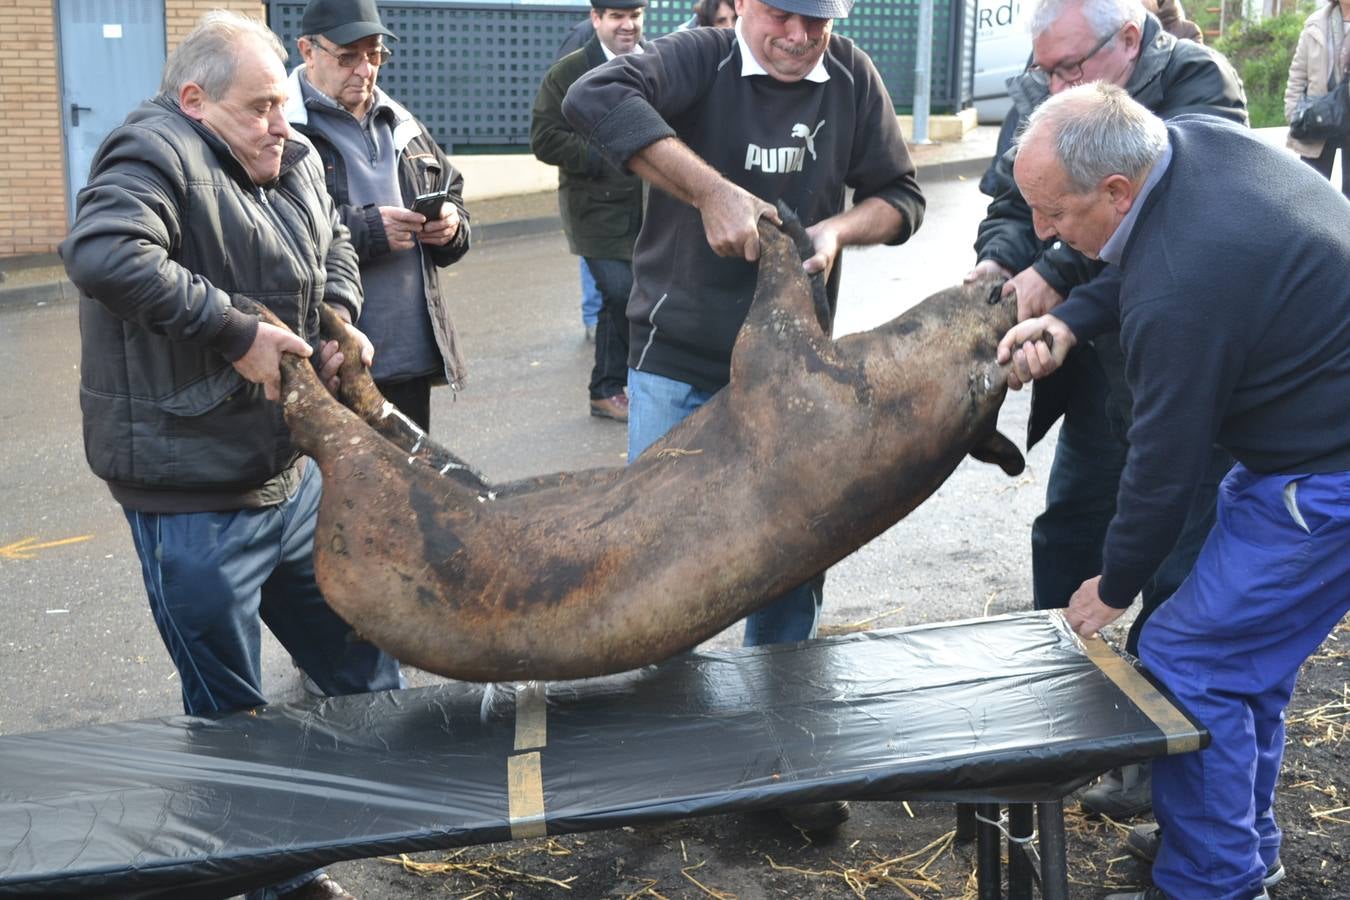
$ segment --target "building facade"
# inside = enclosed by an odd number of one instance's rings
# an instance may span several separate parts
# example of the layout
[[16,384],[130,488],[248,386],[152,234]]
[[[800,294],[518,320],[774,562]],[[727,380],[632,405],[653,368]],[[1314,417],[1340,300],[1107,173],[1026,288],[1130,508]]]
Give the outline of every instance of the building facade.
[[[74,194],[87,176],[88,162],[102,137],[138,103],[155,92],[166,55],[208,9],[229,8],[262,19],[264,6],[255,0],[0,0],[0,130],[0,154],[6,162],[0,169],[0,258],[52,252],[65,236]],[[84,173],[72,175],[82,163]]]

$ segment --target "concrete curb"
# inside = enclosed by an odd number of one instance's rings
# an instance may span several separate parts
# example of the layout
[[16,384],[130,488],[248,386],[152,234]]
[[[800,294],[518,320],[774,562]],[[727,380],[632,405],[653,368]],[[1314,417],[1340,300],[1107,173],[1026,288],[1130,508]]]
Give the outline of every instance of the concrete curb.
[[937,162],[919,166],[918,177],[921,186],[936,181],[977,178],[982,176],[992,161],[992,156],[963,159],[946,162]]
[[33,308],[51,304],[68,302],[78,299],[78,291],[68,279],[62,278],[58,280],[41,282],[8,288],[0,287],[0,309],[14,309]]

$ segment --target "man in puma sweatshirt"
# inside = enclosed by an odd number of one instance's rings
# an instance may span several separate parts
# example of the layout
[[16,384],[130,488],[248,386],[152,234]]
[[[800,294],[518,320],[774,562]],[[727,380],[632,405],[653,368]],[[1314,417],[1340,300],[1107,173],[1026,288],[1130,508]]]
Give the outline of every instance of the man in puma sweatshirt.
[[[634,287],[629,302],[629,460],[633,459],[728,382],[731,349],[755,291],[759,217],[777,218],[773,204],[782,199],[807,225],[817,252],[805,265],[828,276],[830,303],[835,304],[839,279],[838,252],[842,246],[904,242],[921,224],[925,204],[888,95],[871,60],[849,40],[832,34],[832,19],[847,16],[852,0],[739,0],[737,28],[683,30],[654,41],[649,53],[622,57],[587,74],[569,90],[562,110],[574,127],[614,162],[644,177],[653,187],[634,257]],[[747,619],[746,645],[795,641],[813,636],[820,606],[819,578]],[[853,188],[853,205],[845,211],[845,189]]]

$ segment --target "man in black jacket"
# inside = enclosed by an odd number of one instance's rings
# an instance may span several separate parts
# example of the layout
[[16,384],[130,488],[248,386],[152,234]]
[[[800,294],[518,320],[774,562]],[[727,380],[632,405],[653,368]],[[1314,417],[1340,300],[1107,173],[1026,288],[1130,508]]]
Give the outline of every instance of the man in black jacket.
[[[360,314],[362,299],[355,252],[324,188],[322,168],[307,141],[293,140],[282,111],[286,96],[285,51],[265,26],[232,12],[210,12],[169,57],[160,94],[137,109],[102,143],[69,236],[59,249],[71,279],[80,289],[81,399],[87,460],[124,509],[139,558],[154,620],[178,671],[185,713],[208,714],[265,705],[262,689],[260,627],[263,621],[323,691],[332,695],[399,688],[398,663],[363,640],[327,606],[314,579],[313,538],[321,487],[319,469],[298,455],[277,403],[281,353],[309,356],[318,338],[318,304],[327,303],[349,321]],[[323,874],[309,871],[269,890],[272,897],[311,898],[350,896]],[[319,349],[321,374],[330,381],[342,360],[334,342]],[[292,330],[271,326],[249,309],[262,302]]]
[[[1072,362],[1055,378],[1035,388],[1027,445],[1034,444],[1062,413],[1064,418],[1048,483],[1046,510],[1034,521],[1032,534],[1034,604],[1038,609],[1065,607],[1074,588],[1097,571],[1105,529],[1115,509],[1117,490],[1128,447],[1130,400],[1117,336],[1109,333],[1076,350]],[[1027,73],[1009,82],[1015,113],[1024,120],[1047,98],[1081,82],[1104,81],[1117,84],[1162,119],[1188,112],[1204,112],[1246,124],[1245,100],[1239,78],[1220,54],[1197,43],[1176,40],[1135,0],[1042,0],[1032,15],[1033,64]],[[1058,241],[1042,242],[1035,233],[1028,207],[1011,176],[1015,150],[1001,156],[994,169],[995,195],[976,241],[978,262],[968,279],[997,274],[1010,277],[1004,292],[1016,291],[1022,319],[1052,310],[1073,288],[1111,293],[1117,281],[1115,273]],[[1174,550],[1144,588],[1142,610],[1127,640],[1128,651],[1136,654],[1140,629],[1154,608],[1173,593],[1189,571],[1212,522],[1217,485],[1232,460],[1217,448],[1185,529]],[[1148,810],[1150,794],[1146,764],[1113,771],[1080,798],[1085,808],[1115,817],[1128,817]]]
[[[465,367],[438,270],[459,260],[470,247],[469,215],[463,204],[463,179],[421,123],[377,86],[379,68],[390,56],[382,37],[397,38],[382,23],[374,0],[312,0],[304,9],[297,46],[305,63],[291,72],[286,114],[293,127],[311,140],[324,163],[327,185],[358,254],[365,300],[360,326],[376,348],[371,372],[382,394],[424,430],[429,429],[431,385],[447,382],[457,390],[465,376]],[[418,194],[446,193],[426,214],[411,209]]]
[[596,33],[580,48],[557,61],[545,76],[534,104],[531,131],[531,148],[540,161],[559,167],[559,206],[570,250],[583,259],[601,293],[602,304],[595,331],[595,359],[589,386],[591,415],[627,422],[628,418],[627,377],[628,335],[626,308],[633,281],[631,255],[642,222],[642,183],[637,176],[619,171],[577,133],[562,115],[562,103],[568,89],[582,74],[620,55],[646,52],[641,39],[645,0],[593,0],[591,19]]

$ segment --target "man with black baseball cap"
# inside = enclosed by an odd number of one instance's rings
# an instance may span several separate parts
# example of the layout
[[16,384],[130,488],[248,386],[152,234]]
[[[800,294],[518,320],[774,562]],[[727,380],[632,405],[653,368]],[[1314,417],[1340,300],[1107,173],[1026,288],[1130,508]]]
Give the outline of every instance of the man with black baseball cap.
[[430,426],[430,394],[433,383],[449,383],[457,389],[466,372],[438,270],[455,262],[470,249],[469,217],[462,200],[463,180],[424,126],[377,86],[378,73],[391,54],[383,39],[398,39],[384,24],[373,0],[313,0],[303,10],[298,48],[305,63],[291,72],[286,113],[292,127],[310,139],[324,163],[327,185],[357,251],[366,301],[359,324],[376,349],[371,371],[380,390],[396,407],[426,431]]
[[[629,300],[629,460],[633,459],[728,382],[731,349],[755,290],[759,218],[778,219],[773,204],[782,199],[806,224],[817,252],[804,264],[808,271],[825,273],[832,307],[838,294],[838,252],[843,246],[903,242],[920,226],[925,204],[887,92],[871,60],[849,40],[832,34],[832,19],[848,16],[852,0],[736,0],[736,29],[703,28],[676,32],[653,42],[649,53],[625,55],[588,73],[573,85],[562,106],[568,121],[612,162],[636,173],[652,184],[644,225],[634,253],[634,288]],[[746,645],[796,641],[814,636],[822,597],[823,575],[746,618]],[[846,819],[847,806],[840,801],[784,811],[797,827],[822,830]],[[845,189],[854,188],[854,206],[844,210]]]

